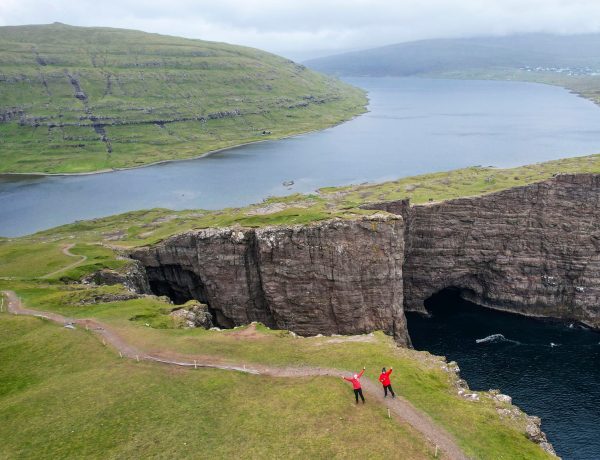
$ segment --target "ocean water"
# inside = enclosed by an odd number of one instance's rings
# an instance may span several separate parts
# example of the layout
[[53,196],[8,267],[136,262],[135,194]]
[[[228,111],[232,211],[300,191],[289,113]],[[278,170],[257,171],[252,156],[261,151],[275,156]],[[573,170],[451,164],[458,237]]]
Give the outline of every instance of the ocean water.
[[499,389],[513,398],[513,402],[529,414],[541,417],[543,430],[559,455],[564,459],[595,460],[600,458],[600,429],[598,425],[600,418],[600,334],[573,323],[534,319],[487,309],[462,300],[452,291],[444,291],[429,300],[426,305],[432,316],[428,318],[415,313],[408,313],[408,328],[415,348],[444,356],[458,363],[462,376],[474,390]]

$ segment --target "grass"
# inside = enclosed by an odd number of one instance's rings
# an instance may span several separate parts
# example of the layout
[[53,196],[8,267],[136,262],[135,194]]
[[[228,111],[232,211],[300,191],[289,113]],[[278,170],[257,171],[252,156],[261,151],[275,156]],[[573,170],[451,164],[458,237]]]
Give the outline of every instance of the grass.
[[[130,341],[142,348],[185,354],[210,354],[226,360],[285,365],[320,365],[353,370],[367,364],[369,377],[375,378],[376,369],[382,365],[394,366],[396,386],[400,393],[453,434],[467,454],[475,458],[545,458],[545,454],[523,435],[525,418],[500,419],[493,401],[483,395],[481,403],[468,402],[456,395],[454,376],[441,371],[439,359],[422,353],[395,347],[390,338],[378,332],[372,342],[330,344],[327,338],[295,338],[284,331],[271,331],[262,327],[256,339],[240,339],[234,331],[179,330],[167,314],[172,307],[161,299],[148,297],[124,301],[107,301],[110,297],[125,292],[122,286],[95,286],[76,283],[83,276],[103,268],[123,270],[128,262],[118,257],[120,251],[136,246],[155,243],[173,234],[191,229],[236,225],[251,226],[302,224],[335,217],[349,219],[374,212],[358,209],[362,203],[410,198],[415,204],[489,193],[546,179],[558,173],[600,173],[600,154],[509,169],[476,167],[406,178],[386,183],[321,189],[318,194],[272,198],[253,206],[218,211],[153,209],[75,223],[20,238],[0,238],[0,289],[14,289],[30,307],[60,312],[69,317],[94,317],[109,324]],[[67,379],[60,379],[50,368],[37,375],[35,366],[27,365],[28,370],[18,371],[14,360],[24,360],[18,345],[5,354],[1,373],[8,382],[0,387],[40,391],[16,400],[0,398],[0,418],[11,415],[19,425],[10,425],[12,431],[28,433],[30,437],[14,438],[32,449],[41,449],[24,424],[31,417],[33,427],[43,431],[42,440],[59,439],[55,445],[69,453],[67,424],[73,419],[86,428],[92,423],[85,412],[77,413],[75,407],[93,407],[122,429],[112,412],[129,421],[123,438],[108,429],[94,428],[73,444],[86,452],[83,445],[98,435],[100,445],[112,452],[101,439],[133,439],[135,443],[123,440],[123,450],[113,456],[124,456],[136,449],[142,452],[155,452],[145,443],[154,437],[132,432],[138,424],[151,434],[159,428],[146,426],[148,417],[159,424],[161,417],[179,427],[176,415],[165,408],[174,403],[167,386],[158,382],[165,369],[116,361],[108,354],[103,367],[82,358],[69,358],[71,364],[86,364]],[[177,387],[191,402],[215,424],[220,412],[198,396],[203,392],[220,395],[213,380],[224,382],[225,393],[238,395],[239,400],[250,394],[259,395],[245,401],[261,419],[254,427],[256,437],[266,437],[267,418],[292,417],[276,404],[271,412],[256,402],[272,392],[283,400],[298,397],[296,407],[317,405],[331,408],[335,401],[322,401],[322,388],[331,386],[333,398],[348,399],[348,389],[326,380],[310,387],[304,379],[299,387],[292,383],[254,382],[255,377],[220,375],[203,381],[198,375],[177,377],[201,390],[192,395]],[[327,452],[335,457],[348,455],[335,433],[330,444],[309,429],[310,436],[296,440],[301,449],[286,451],[291,457],[304,452]],[[18,406],[29,399],[39,405],[44,397],[64,408],[70,416],[47,423],[34,407]],[[66,330],[45,324],[52,334],[32,331],[26,338],[41,341],[29,347],[43,356],[33,355],[36,362],[44,363],[46,349],[40,342],[51,339],[57,330],[64,335]],[[266,451],[248,435],[238,442],[249,456],[271,456],[283,441],[271,434],[274,450]],[[162,401],[155,415],[134,410],[125,396],[102,382],[116,382],[117,390],[127,389],[133,402],[137,398],[150,407]],[[62,247],[73,243],[72,254],[88,256],[85,262],[45,280],[41,277],[71,264],[77,259],[63,255]],[[193,433],[194,439],[204,439],[208,446],[226,436],[213,426]],[[52,399],[45,387],[67,391],[75,403],[71,405]],[[185,451],[164,447],[161,438],[155,444],[175,456],[183,455]],[[10,343],[15,325],[11,323],[2,336],[7,338],[0,345]],[[95,406],[94,391],[102,393],[105,409]],[[179,435],[186,437],[169,424],[174,448]],[[4,413],[6,401],[17,404],[13,413]],[[121,382],[120,368],[134,383]],[[343,442],[354,448],[352,431]],[[50,346],[46,348],[54,359],[61,354]],[[301,420],[311,420],[312,411],[302,412]],[[217,447],[229,453],[230,444]],[[114,403],[104,399],[110,396],[115,391]],[[65,363],[55,366],[63,370],[70,367]],[[49,449],[49,455],[59,455],[60,451]],[[296,421],[288,423],[303,432]],[[290,384],[290,394],[280,394]],[[77,380],[90,375],[93,381]],[[282,430],[281,436],[294,436]],[[5,449],[18,449],[9,443]],[[74,392],[72,381],[81,392]]]
[[[0,124],[0,173],[29,172],[60,173],[76,173],[132,167],[163,161],[190,158],[215,150],[254,141],[279,138],[331,126],[364,112],[367,101],[364,92],[340,81],[317,73],[286,59],[259,50],[227,44],[180,38],[120,29],[75,27],[56,23],[37,26],[0,27],[0,119],[5,118]],[[86,97],[75,97],[79,88]]]
[[404,452],[409,458],[424,459],[433,457],[432,447],[409,427],[388,419],[383,408],[372,404],[355,409],[346,385],[333,379],[319,378],[277,379],[216,370],[189,371],[120,359],[87,332],[67,330],[41,320],[0,314],[0,357],[3,364],[0,368],[0,458],[207,458],[323,458],[357,456],[386,459],[393,452]]
[[[455,377],[439,369],[442,361],[425,353],[396,347],[390,338],[380,333],[375,334],[371,342],[328,343],[328,338],[297,338],[284,331],[273,331],[260,326],[256,337],[247,339],[237,336],[237,330],[219,332],[215,331],[177,329],[164,320],[170,306],[157,299],[139,299],[82,306],[79,301],[86,296],[92,296],[107,287],[93,288],[53,283],[36,285],[23,281],[13,286],[28,305],[62,313],[70,317],[94,317],[108,324],[130,342],[145,349],[176,353],[212,355],[233,362],[243,361],[276,365],[316,365],[348,369],[356,369],[367,364],[367,376],[375,380],[380,365],[393,366],[395,370],[394,380],[397,391],[430,416],[454,435],[465,452],[475,458],[492,458],[523,459],[546,458],[546,454],[523,435],[525,421],[523,417],[512,420],[501,420],[496,411],[496,403],[485,397],[478,403],[468,402],[456,395]],[[310,389],[310,393],[334,386],[336,381],[324,381],[319,388]],[[343,389],[343,382],[339,399],[347,403],[351,395]],[[303,410],[302,418],[310,417]],[[146,324],[157,325],[150,328]]]

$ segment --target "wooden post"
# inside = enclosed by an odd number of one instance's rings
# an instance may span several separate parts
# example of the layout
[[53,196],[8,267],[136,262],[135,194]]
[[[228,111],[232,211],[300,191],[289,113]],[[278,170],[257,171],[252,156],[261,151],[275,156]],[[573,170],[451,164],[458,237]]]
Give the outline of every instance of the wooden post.
[[195,359],[194,362],[194,369],[197,369],[197,363]]

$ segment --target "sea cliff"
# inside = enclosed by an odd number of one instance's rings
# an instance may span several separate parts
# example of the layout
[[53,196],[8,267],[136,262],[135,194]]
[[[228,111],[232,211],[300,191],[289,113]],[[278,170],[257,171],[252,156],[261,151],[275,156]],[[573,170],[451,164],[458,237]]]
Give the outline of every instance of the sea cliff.
[[169,238],[154,246],[138,248],[130,254],[145,266],[153,293],[170,296],[177,304],[194,298],[207,303],[220,325],[227,327],[259,321],[269,326],[289,329],[300,334],[352,334],[381,329],[395,337],[400,344],[410,344],[403,309],[426,313],[424,302],[432,295],[446,288],[458,289],[461,296],[481,305],[527,315],[577,321],[600,329],[600,174],[558,175],[550,180],[485,195],[414,206],[407,201],[372,203],[362,208],[386,212],[353,219],[334,219],[303,225],[265,227],[257,229],[231,227],[190,231]]

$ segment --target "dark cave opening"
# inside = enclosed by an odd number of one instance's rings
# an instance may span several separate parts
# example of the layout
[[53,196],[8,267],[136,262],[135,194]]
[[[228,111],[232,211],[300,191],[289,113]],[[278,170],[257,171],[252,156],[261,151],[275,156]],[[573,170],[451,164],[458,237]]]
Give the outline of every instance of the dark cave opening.
[[206,291],[206,287],[201,278],[194,273],[174,265],[165,265],[158,268],[150,267],[146,267],[146,271],[148,278],[150,288],[153,294],[160,296],[166,296],[176,305],[182,305],[191,300],[196,300],[207,305],[209,313],[211,314],[213,324],[219,328],[228,329],[235,327],[235,323],[218,309],[213,308]]
[[467,289],[454,286],[449,286],[438,291],[433,294],[424,301],[424,306],[428,315],[438,314],[444,311],[447,313],[451,313],[452,307],[457,305],[462,306],[469,305],[476,308],[486,308],[467,299],[474,298],[474,291]]

